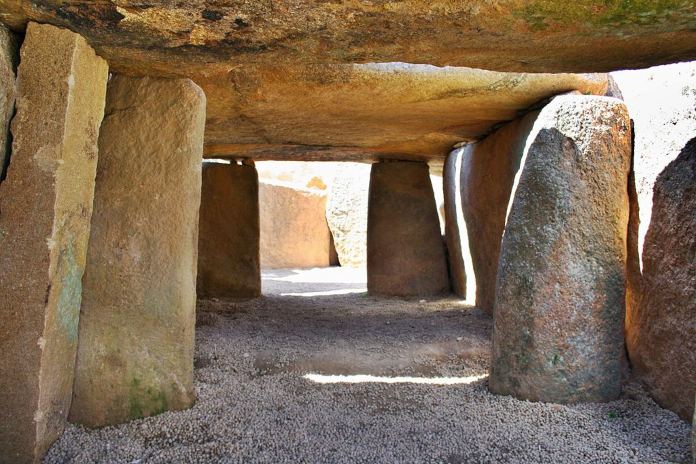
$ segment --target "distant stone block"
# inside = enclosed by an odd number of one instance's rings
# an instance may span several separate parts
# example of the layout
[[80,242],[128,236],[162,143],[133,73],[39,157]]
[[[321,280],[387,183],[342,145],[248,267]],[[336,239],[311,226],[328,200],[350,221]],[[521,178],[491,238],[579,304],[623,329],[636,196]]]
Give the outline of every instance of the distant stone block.
[[444,242],[441,235],[437,210],[427,163],[406,161],[383,161],[372,165],[369,194],[367,244],[367,259],[368,293],[389,296],[419,296],[443,294],[450,290]]
[[221,297],[256,297],[261,295],[260,255],[259,185],[256,168],[250,165],[204,163],[200,219],[197,291],[200,298]]

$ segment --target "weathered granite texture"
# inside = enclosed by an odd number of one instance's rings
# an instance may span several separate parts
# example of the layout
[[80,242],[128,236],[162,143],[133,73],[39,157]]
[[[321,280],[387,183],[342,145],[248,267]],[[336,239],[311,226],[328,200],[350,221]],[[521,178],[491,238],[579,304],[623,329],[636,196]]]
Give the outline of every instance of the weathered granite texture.
[[205,112],[205,97],[200,88],[188,79],[164,79],[115,75],[109,81],[105,114],[99,137],[99,158],[88,254],[83,285],[83,297],[79,328],[79,343],[70,420],[88,426],[103,426],[190,406],[194,399],[193,366],[198,228],[201,182],[201,166]]
[[564,403],[610,401],[620,394],[624,343],[623,329],[626,263],[626,242],[629,208],[627,187],[631,155],[631,127],[627,109],[621,101],[613,98],[576,95],[556,97],[541,111],[535,123],[516,178],[501,247],[495,299],[492,364],[489,386],[493,392],[536,401]]
[[104,100],[108,70],[106,62],[95,54],[83,38],[69,31],[46,25],[30,24],[21,51],[21,64],[18,69],[17,112],[12,124],[13,154],[7,177],[0,187],[0,338],[0,462],[32,462],[38,460],[63,430],[71,401],[82,290],[81,286],[90,227],[97,155],[97,139],[104,112]]
[[11,149],[10,122],[15,110],[15,91],[16,68],[18,60],[18,50],[19,42],[17,37],[4,26],[0,24],[0,182],[4,179]]
[[[681,63],[649,69],[612,73],[627,105],[634,124],[634,147],[633,170],[629,185],[631,208],[629,234],[626,311],[626,342],[629,357],[637,377],[660,405],[676,412],[685,420],[690,420],[693,406],[691,399],[696,391],[696,360],[695,353],[696,328],[693,324],[695,310],[693,271],[693,231],[694,213],[689,201],[689,189],[682,185],[693,166],[683,151],[686,144],[696,136],[696,63]],[[680,210],[673,209],[679,204]]]
[[47,0],[39,2],[6,0],[0,10],[4,22],[19,28],[28,19],[71,27],[83,35],[119,70],[177,72],[190,70],[212,62],[255,63],[325,62],[330,63],[407,62],[515,71],[546,72],[627,69],[696,58],[696,4],[679,0],[609,2],[602,0],[577,0],[572,2],[543,0],[484,0],[423,2],[419,1],[326,3],[309,0],[294,0],[283,4],[237,0],[211,2],[202,0],[145,2],[132,0],[86,2],[79,0]]

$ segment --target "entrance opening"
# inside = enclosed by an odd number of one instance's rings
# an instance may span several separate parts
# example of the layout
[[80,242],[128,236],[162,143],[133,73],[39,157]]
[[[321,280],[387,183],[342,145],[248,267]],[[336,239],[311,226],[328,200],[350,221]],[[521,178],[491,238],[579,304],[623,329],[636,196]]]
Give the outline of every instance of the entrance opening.
[[367,292],[366,257],[367,215],[370,164],[356,163],[265,161],[256,164],[259,175],[260,255],[263,295],[307,297]]

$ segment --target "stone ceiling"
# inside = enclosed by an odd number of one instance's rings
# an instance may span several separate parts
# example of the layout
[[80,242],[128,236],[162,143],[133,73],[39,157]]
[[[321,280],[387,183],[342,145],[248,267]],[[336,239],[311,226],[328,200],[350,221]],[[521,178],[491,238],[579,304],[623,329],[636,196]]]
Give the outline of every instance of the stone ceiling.
[[607,86],[607,75],[501,73],[465,68],[441,68],[425,65],[391,64],[291,66],[245,66],[218,75],[198,76],[196,80],[208,97],[208,117],[206,131],[206,155],[211,156],[248,156],[257,159],[305,159],[309,160],[362,159],[378,156],[394,158],[429,159],[444,157],[456,143],[480,138],[499,122],[512,119],[520,112],[549,96],[577,89],[584,93],[603,94]]
[[[443,157],[455,143],[481,137],[497,124],[510,119],[524,109],[551,95],[571,90],[600,94],[607,88],[605,75],[523,74],[519,72],[599,72],[696,58],[696,2],[683,0],[575,0],[571,2],[551,0],[414,0],[392,1],[375,0],[89,1],[36,1],[0,0],[0,20],[19,32],[29,20],[64,26],[84,35],[116,73],[190,77],[204,88],[208,101],[206,152],[208,156],[252,157],[258,159],[368,159],[380,156],[433,159]],[[463,66],[510,72],[481,71]]]

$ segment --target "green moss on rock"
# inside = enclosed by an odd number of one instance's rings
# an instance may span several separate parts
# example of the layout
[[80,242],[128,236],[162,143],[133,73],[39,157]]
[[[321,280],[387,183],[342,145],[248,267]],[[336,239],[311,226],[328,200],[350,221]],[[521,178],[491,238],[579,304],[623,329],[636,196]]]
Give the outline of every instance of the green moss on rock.
[[168,401],[165,393],[150,386],[143,386],[141,379],[134,377],[131,382],[131,387],[128,400],[129,406],[129,415],[131,419],[135,419],[160,414],[168,410]]
[[82,290],[82,277],[83,271],[76,261],[74,241],[70,240],[66,248],[61,254],[61,262],[65,268],[63,274],[57,307],[57,318],[65,336],[71,343],[76,343],[78,336],[78,328],[80,309]]
[[683,27],[689,27],[696,19],[696,6],[693,2],[682,0],[604,0],[603,4],[595,0],[578,0],[571,2],[560,2],[553,0],[541,0],[526,5],[513,11],[513,17],[526,21],[532,30],[537,31],[546,29],[555,24],[564,25],[585,25],[601,29],[614,26],[627,26],[634,25],[639,26],[663,24],[665,29],[673,29]]

